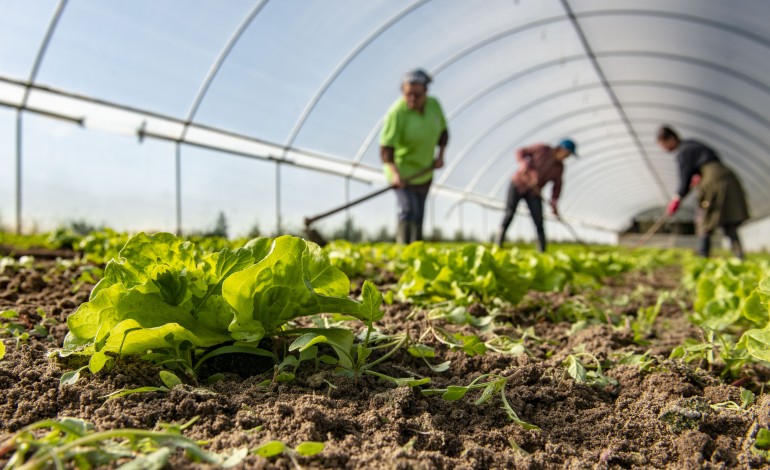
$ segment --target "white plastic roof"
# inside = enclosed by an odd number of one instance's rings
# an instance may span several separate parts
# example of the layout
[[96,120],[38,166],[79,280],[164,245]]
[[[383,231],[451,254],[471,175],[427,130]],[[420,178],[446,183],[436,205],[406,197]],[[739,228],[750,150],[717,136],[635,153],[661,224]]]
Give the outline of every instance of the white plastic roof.
[[674,126],[683,137],[700,139],[714,147],[744,181],[754,218],[770,215],[770,81],[770,1],[760,0],[416,0],[205,0],[186,1],[4,0],[0,4],[0,106],[28,113],[67,119],[92,129],[181,143],[183,148],[213,149],[381,183],[378,138],[383,113],[398,96],[399,79],[405,71],[421,66],[435,76],[430,92],[440,100],[449,120],[450,139],[446,167],[435,175],[435,194],[495,208],[502,207],[516,147],[541,141],[554,143],[566,135],[577,141],[580,158],[568,160],[561,210],[572,222],[614,230],[623,229],[635,214],[664,204],[675,190],[677,173],[673,158],[656,147],[655,131],[663,122]]

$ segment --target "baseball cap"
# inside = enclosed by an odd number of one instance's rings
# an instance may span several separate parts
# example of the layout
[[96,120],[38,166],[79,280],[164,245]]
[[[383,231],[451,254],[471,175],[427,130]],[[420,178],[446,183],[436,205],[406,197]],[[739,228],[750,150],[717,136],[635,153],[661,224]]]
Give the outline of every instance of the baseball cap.
[[564,148],[570,152],[570,153],[576,157],[578,157],[577,153],[576,152],[576,144],[573,140],[566,138],[564,139],[563,139],[559,142],[558,146]]

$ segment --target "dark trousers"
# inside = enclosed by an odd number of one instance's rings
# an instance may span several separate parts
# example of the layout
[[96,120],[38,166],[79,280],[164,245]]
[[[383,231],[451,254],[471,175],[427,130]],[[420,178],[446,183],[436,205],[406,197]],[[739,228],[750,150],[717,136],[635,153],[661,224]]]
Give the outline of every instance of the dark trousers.
[[513,219],[515,212],[520,200],[524,199],[530,211],[537,233],[539,244],[539,250],[544,253],[546,249],[546,241],[543,220],[542,199],[531,191],[521,193],[517,191],[514,184],[510,184],[508,191],[506,209],[501,225],[497,242],[501,247],[505,238],[505,234]]
[[399,188],[395,189],[398,206],[398,218],[397,241],[406,244],[423,239],[423,222],[426,202],[430,186],[430,183],[416,185],[408,185],[403,188]]
[[[743,259],[744,256],[740,240],[737,231],[740,224],[729,224],[721,226],[725,235],[730,239],[732,252],[739,258]],[[698,253],[704,257],[709,257],[711,249],[711,240],[714,230],[712,230],[707,232],[700,237],[700,245]]]

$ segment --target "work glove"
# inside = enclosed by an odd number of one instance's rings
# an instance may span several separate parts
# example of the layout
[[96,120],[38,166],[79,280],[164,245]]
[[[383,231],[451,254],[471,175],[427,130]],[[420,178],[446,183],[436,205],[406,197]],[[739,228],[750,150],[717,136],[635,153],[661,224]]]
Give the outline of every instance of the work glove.
[[680,205],[680,199],[678,198],[673,198],[669,203],[667,207],[666,213],[669,217],[673,215],[678,209]]
[[550,206],[554,215],[554,216],[558,217],[560,216],[559,214],[557,204],[558,206],[558,199],[551,199],[550,204]]
[[690,182],[690,188],[693,188],[699,184],[701,179],[701,175],[697,174],[694,174],[691,179]]

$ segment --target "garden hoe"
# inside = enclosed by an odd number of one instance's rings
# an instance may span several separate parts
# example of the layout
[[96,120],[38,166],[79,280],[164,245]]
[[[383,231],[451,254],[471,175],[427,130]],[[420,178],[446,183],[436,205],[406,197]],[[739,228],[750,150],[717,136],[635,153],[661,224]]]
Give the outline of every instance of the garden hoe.
[[[583,241],[581,237],[577,233],[573,227],[561,217],[561,215],[554,213],[555,218],[568,230],[578,244],[583,246],[587,246],[587,243]],[[545,202],[545,201],[541,196],[541,201]]]
[[[359,204],[395,188],[395,185],[391,185],[368,194],[342,205],[311,217],[304,218],[305,230],[305,235],[307,239],[323,247],[328,243],[318,231],[311,227],[314,222]],[[403,181],[408,183],[432,171],[435,168],[431,167],[422,170]]]
[[569,231],[577,243],[584,246],[587,246],[587,243],[583,241],[574,229],[571,224],[567,223],[560,215],[555,215],[556,219]]
[[638,241],[635,247],[639,247],[644,246],[669,218],[668,214],[664,213],[645,233]]

